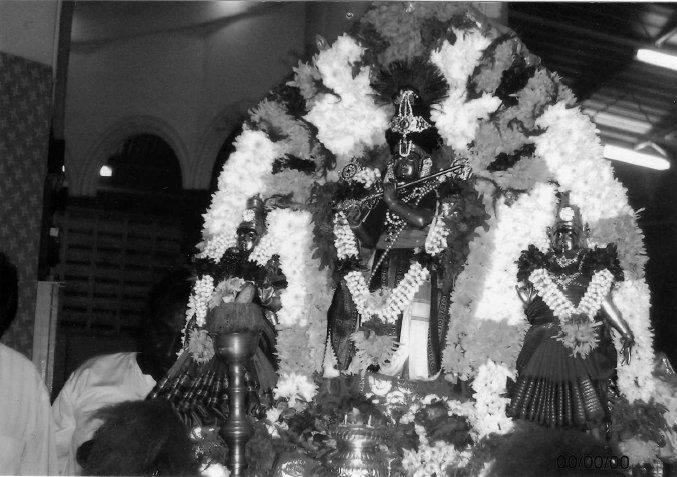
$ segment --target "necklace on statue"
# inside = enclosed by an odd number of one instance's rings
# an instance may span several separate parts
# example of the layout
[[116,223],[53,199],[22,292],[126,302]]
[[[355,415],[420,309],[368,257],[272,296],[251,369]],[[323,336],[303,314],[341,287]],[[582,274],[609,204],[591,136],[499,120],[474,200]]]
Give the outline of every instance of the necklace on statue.
[[563,289],[567,287],[573,283],[581,276],[581,272],[576,272],[571,274],[567,273],[558,274],[550,273],[552,279],[555,284],[559,287]]
[[[399,236],[406,226],[405,220],[395,213],[389,210],[386,213],[385,223],[386,227],[386,236],[385,240],[386,246],[383,253],[373,268],[368,280],[368,284],[370,284],[377,271],[383,263],[386,257],[396,242]],[[429,193],[436,189],[439,185],[436,180],[434,182],[416,188],[411,192],[403,196],[401,200],[406,203],[413,201],[413,205],[418,206],[421,200]]]
[[538,295],[558,319],[560,331],[556,339],[572,350],[574,355],[578,354],[584,358],[597,346],[597,338],[594,329],[596,328],[595,317],[600,309],[614,282],[613,274],[606,268],[595,272],[590,281],[584,295],[576,306],[570,301],[556,285],[552,273],[543,268],[535,269],[530,275],[529,279]]
[[564,268],[577,262],[581,253],[580,249],[573,257],[569,258],[568,258],[563,254],[555,257],[555,261],[560,268]]

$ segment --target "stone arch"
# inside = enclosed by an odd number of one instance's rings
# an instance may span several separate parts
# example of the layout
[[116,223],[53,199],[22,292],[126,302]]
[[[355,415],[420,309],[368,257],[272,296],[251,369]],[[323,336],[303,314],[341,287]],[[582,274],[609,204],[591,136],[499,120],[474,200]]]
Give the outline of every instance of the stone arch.
[[229,135],[238,125],[242,121],[246,118],[246,113],[249,108],[257,103],[253,100],[243,100],[231,104],[215,117],[210,124],[201,142],[201,148],[191,176],[190,187],[197,189],[209,189],[214,165],[219,151],[224,142]]
[[122,119],[107,129],[99,138],[90,149],[87,155],[87,160],[79,180],[80,187],[74,193],[84,195],[96,195],[100,168],[115,151],[116,147],[131,136],[142,134],[152,134],[164,140],[173,150],[178,160],[181,172],[183,189],[190,188],[189,173],[191,169],[191,160],[188,149],[177,131],[166,122],[156,117],[137,115]]

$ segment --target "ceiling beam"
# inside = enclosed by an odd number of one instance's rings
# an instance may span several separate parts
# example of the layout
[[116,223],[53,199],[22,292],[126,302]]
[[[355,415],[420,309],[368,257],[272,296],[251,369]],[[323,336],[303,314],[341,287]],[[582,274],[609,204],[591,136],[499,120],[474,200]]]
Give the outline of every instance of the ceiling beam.
[[509,26],[514,29],[512,22],[513,19],[537,24],[543,26],[554,29],[563,30],[578,35],[582,35],[615,44],[623,45],[633,49],[643,48],[648,46],[646,41],[640,41],[624,37],[616,36],[594,30],[546,19],[541,17],[509,10]]

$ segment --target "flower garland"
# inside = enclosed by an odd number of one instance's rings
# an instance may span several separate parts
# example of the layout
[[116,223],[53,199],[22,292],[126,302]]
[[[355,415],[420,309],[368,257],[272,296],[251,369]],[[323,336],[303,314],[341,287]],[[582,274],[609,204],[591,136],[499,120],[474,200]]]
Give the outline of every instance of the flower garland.
[[508,378],[515,380],[515,374],[504,365],[494,363],[491,359],[487,361],[479,367],[472,386],[475,391],[473,395],[475,402],[475,414],[470,417],[476,441],[493,433],[504,434],[511,431],[514,425],[513,421],[506,415],[505,410],[510,401],[509,398],[504,397],[506,383]]
[[334,215],[334,243],[337,253],[337,259],[342,260],[352,257],[359,257],[359,252],[357,242],[354,234],[349,225],[345,215],[343,212],[339,212]]
[[186,312],[187,318],[187,323],[194,315],[196,318],[196,325],[199,327],[204,327],[209,304],[214,290],[214,278],[208,275],[198,278],[193,288],[193,291],[189,299],[188,307]]
[[380,181],[381,177],[381,173],[379,169],[372,168],[368,167],[364,167],[357,172],[352,178],[352,180],[362,183],[366,190],[370,188],[376,183]]
[[[376,106],[373,97],[374,93],[370,85],[370,67],[361,67],[358,73],[354,74],[354,67],[364,54],[364,48],[348,35],[341,35],[331,47],[320,52],[315,59],[315,64],[326,87],[334,91],[336,95],[324,93],[316,97],[305,119],[314,124],[318,131],[317,138],[331,151],[337,156],[338,161],[336,170],[341,170],[352,157],[361,155],[367,147],[377,146],[385,143],[384,131],[392,114],[392,106]],[[331,173],[333,179],[336,173]]]
[[403,450],[404,456],[402,460],[402,464],[409,477],[426,477],[434,475],[442,476],[447,474],[453,469],[461,469],[467,466],[470,461],[472,454],[470,445],[460,451],[453,445],[440,440],[430,443],[425,440],[425,431],[421,430],[422,426],[416,426],[417,434],[419,434],[420,443],[417,451],[406,449]]
[[444,140],[445,144],[453,147],[459,151],[466,151],[468,145],[474,138],[479,125],[478,120],[485,118],[501,105],[501,100],[489,94],[483,94],[479,99],[468,100],[466,86],[468,77],[476,67],[485,48],[490,44],[491,40],[478,31],[463,31],[452,29],[457,41],[452,45],[446,39],[439,50],[432,51],[430,58],[431,62],[437,65],[443,73],[450,87],[448,97],[442,102],[441,108],[431,111],[431,118]]
[[359,271],[352,271],[345,275],[344,279],[357,310],[362,320],[366,321],[375,316],[387,323],[393,324],[397,322],[398,317],[411,303],[419,288],[429,276],[429,270],[415,260],[396,287],[387,294],[382,289],[370,294],[364,275]]
[[351,339],[355,344],[357,351],[350,366],[358,371],[366,370],[370,365],[377,365],[383,367],[390,361],[398,347],[394,337],[386,335],[378,335],[373,332],[365,333],[367,332],[359,330],[351,334]]
[[[449,315],[453,317],[447,335],[447,345],[443,352],[443,368],[450,378],[470,379],[488,359],[503,364],[513,370],[526,324],[521,303],[515,291],[517,266],[515,260],[521,251],[533,242],[547,249],[546,228],[552,223],[556,204],[555,188],[548,184],[537,184],[531,192],[521,195],[512,205],[504,201],[486,208],[490,211],[495,211],[489,223],[489,231],[479,230],[478,236],[469,244],[470,250],[465,268],[458,276],[451,298]],[[486,191],[484,197],[491,197],[492,189],[484,183],[478,181],[478,186]]]
[[[556,339],[573,351],[574,356],[579,355],[583,358],[597,346],[598,339],[595,332],[594,318],[608,294],[614,281],[613,275],[606,269],[595,272],[584,295],[578,305],[574,306],[571,302],[554,283],[549,272],[542,267],[533,271],[529,276],[529,280],[534,286],[537,293],[560,320],[560,334]],[[578,319],[579,315],[583,315],[583,322]]]
[[[594,125],[578,108],[568,108],[565,104],[559,103],[546,108],[535,124],[546,131],[534,139],[536,153],[543,158],[562,188],[571,190],[570,198],[573,203],[581,205],[582,220],[590,226],[590,240],[597,243],[617,243],[619,259],[627,279],[611,296],[635,337],[636,345],[633,349],[630,364],[618,365],[619,387],[622,393],[631,401],[638,399],[646,400],[651,394],[654,384],[651,374],[653,359],[653,334],[651,330],[649,316],[649,290],[644,277],[644,268],[647,260],[642,234],[637,225],[636,215],[628,203],[626,190],[613,176],[613,171],[609,162],[603,159],[602,147]],[[615,343],[617,350],[621,349],[620,339],[616,338]]]
[[425,241],[424,248],[426,252],[432,256],[436,256],[447,247],[447,238],[451,231],[445,225],[444,219],[449,213],[449,209],[450,207],[448,203],[442,203],[442,210],[440,214],[436,214],[430,226],[430,229]]
[[[293,83],[305,100],[309,113],[290,122],[281,106],[270,104],[258,110],[261,129],[265,122],[293,136],[308,134],[337,156],[338,167],[321,180],[336,181],[338,169],[370,147],[382,144],[392,108],[374,104],[368,77],[373,68],[382,68],[393,60],[422,55],[439,65],[452,87],[447,103],[441,104],[433,119],[447,145],[466,155],[475,175],[487,180],[477,182],[477,190],[484,194],[485,208],[492,213],[489,231],[477,230],[477,237],[470,243],[467,263],[456,279],[449,311],[452,318],[443,355],[444,372],[467,379],[476,375],[488,358],[512,371],[525,324],[521,304],[514,291],[516,257],[530,242],[546,248],[545,228],[552,224],[555,192],[550,180],[571,191],[571,201],[582,206],[583,220],[589,223],[595,243],[619,243],[619,257],[627,278],[612,295],[636,338],[631,365],[618,366],[619,387],[629,400],[647,398],[653,390],[649,371],[653,357],[652,338],[648,320],[649,294],[643,271],[646,260],[641,232],[622,186],[613,177],[610,166],[603,158],[593,124],[573,105],[573,95],[554,75],[540,66],[513,89],[500,96],[513,98],[515,104],[498,98],[498,91],[518,60],[528,58],[528,64],[536,64],[522,45],[492,49],[490,45],[501,33],[455,4],[394,4],[376,5],[365,16],[360,25],[360,43],[345,34],[308,64],[299,64]],[[307,149],[301,137],[273,142],[264,132],[245,128],[219,179],[219,188],[205,217],[203,255],[217,261],[235,241],[235,231],[248,197],[259,193],[265,198],[274,192],[293,192],[295,199],[305,198],[310,184],[321,179],[288,170],[273,175],[273,162],[293,149],[306,159]],[[293,222],[309,232],[300,243],[286,242],[288,264],[281,267],[297,280],[283,305],[285,324],[279,331],[277,348],[285,371],[306,375],[321,362],[326,341],[323,316],[331,294],[326,276],[313,269],[317,264],[311,260],[310,221]],[[500,153],[510,154],[531,143],[536,150],[507,170],[491,171],[486,169]],[[276,250],[279,244],[270,239],[260,248],[257,263]],[[354,249],[349,249],[347,233],[336,242],[346,246],[341,255],[352,256]],[[192,310],[203,307],[204,297],[191,299]],[[295,121],[307,121],[312,126],[304,132]],[[509,198],[504,192],[513,189],[520,194]],[[291,273],[291,266],[299,266],[302,274]],[[364,294],[365,301],[383,298]],[[438,38],[427,38],[430,31],[438,32]],[[312,359],[299,355],[310,349]],[[301,257],[295,261],[290,251]],[[300,304],[299,311],[288,308]]]
[[222,257],[226,249],[235,245],[236,239],[236,230],[246,206],[246,200],[257,194],[266,195],[266,176],[270,173],[273,162],[280,154],[279,145],[272,142],[264,132],[249,129],[245,129],[235,142],[236,149],[224,166],[218,180],[218,190],[214,195],[209,209],[205,215],[203,233],[205,240],[200,256],[210,258],[216,262]]

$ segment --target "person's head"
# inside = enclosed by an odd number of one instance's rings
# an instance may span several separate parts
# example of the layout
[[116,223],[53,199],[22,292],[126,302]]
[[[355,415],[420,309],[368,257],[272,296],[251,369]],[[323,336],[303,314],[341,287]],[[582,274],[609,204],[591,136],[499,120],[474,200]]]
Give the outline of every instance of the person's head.
[[83,468],[83,475],[115,476],[119,475],[142,476],[161,476],[165,475],[184,476],[199,475],[199,467],[188,431],[170,404],[163,400],[148,400],[123,402],[99,410],[95,416],[105,421],[94,434],[91,440],[87,441],[78,448],[76,455],[78,462]]
[[169,273],[152,288],[149,297],[147,318],[143,325],[140,340],[140,348],[144,372],[152,375],[156,380],[163,376],[173,364],[181,347],[181,335],[185,322],[187,303],[191,289],[190,276],[187,270],[178,270]]
[[250,253],[258,243],[261,237],[265,232],[265,219],[264,204],[261,198],[257,195],[248,199],[246,208],[243,214],[242,221],[238,226],[237,231],[237,247],[240,252],[246,253]]
[[18,275],[16,267],[10,262],[4,253],[0,253],[0,337],[9,327],[16,315],[18,304]]
[[553,429],[517,420],[515,432],[500,437],[500,443],[492,452],[493,463],[485,474],[489,477],[510,477],[515,476],[526,477],[559,476],[579,477],[588,476],[619,476],[624,475],[617,460],[615,470],[610,465],[606,465],[601,468],[586,465],[577,459],[583,459],[587,456],[598,456],[606,462],[611,462],[614,457],[623,454],[587,432],[575,430]]

